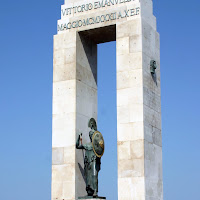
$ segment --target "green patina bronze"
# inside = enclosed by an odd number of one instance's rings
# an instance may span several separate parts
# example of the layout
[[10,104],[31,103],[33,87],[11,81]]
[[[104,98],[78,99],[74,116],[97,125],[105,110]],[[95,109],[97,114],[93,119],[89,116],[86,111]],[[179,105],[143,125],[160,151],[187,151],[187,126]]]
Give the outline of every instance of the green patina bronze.
[[157,68],[156,61],[155,60],[151,60],[150,63],[150,70],[151,74],[155,74],[155,69]]
[[[86,181],[86,190],[89,198],[90,197],[97,197],[98,195],[98,172],[100,171],[101,161],[101,156],[103,155],[104,151],[104,142],[103,137],[99,131],[97,131],[97,126],[96,122],[94,118],[91,118],[88,123],[88,127],[92,128],[91,129],[89,133],[90,141],[91,142],[84,145],[83,146],[81,138],[82,134],[79,134],[76,144],[76,148],[79,149],[84,149],[85,151],[84,164],[84,173]],[[81,139],[81,143],[80,145],[80,141]]]

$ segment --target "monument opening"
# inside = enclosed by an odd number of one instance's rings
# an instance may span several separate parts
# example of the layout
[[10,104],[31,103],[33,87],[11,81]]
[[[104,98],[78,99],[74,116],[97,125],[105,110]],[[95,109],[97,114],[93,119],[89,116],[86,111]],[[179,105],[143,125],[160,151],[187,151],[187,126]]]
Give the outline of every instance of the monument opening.
[[104,137],[105,143],[105,153],[102,159],[102,169],[99,175],[99,195],[101,196],[105,195],[109,199],[118,200],[117,193],[117,125],[116,92],[116,43],[114,40],[113,42],[109,42],[98,44],[97,51],[97,71],[98,99],[98,127],[101,131]]
[[[83,112],[97,119],[98,130],[100,130],[105,138],[106,142],[105,146],[106,150],[101,162],[106,164],[101,166],[101,169],[99,178],[99,195],[102,196],[106,195],[109,199],[109,195],[111,199],[117,199],[117,135],[116,90],[116,27],[117,26],[113,25],[95,29],[79,32],[77,37],[81,37],[80,38],[77,43],[77,59],[80,60],[81,70],[80,74],[83,74],[80,77],[80,81],[84,82],[84,86],[81,87],[81,91],[85,91],[87,94],[87,98],[82,95],[82,104],[85,108],[88,107],[88,111]],[[88,136],[86,135],[83,139],[88,142]],[[81,156],[78,156],[77,160],[81,160]],[[87,67],[86,73],[82,73]],[[84,101],[90,102],[90,106],[88,103],[84,103]],[[79,130],[83,130],[81,126]],[[85,80],[88,79],[88,82]],[[77,72],[79,73],[79,69]]]

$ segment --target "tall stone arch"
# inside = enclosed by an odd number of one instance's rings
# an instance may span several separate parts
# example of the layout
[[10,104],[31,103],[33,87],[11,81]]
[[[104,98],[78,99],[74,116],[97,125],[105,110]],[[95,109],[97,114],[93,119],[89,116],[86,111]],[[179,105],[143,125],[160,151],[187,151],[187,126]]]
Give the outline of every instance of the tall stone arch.
[[[52,200],[75,200],[79,196],[85,195],[85,183],[82,175],[83,163],[83,154],[75,149],[75,144],[78,132],[88,133],[87,122],[90,117],[97,118],[97,44],[116,40],[117,78],[117,143],[118,165],[118,200],[163,200],[162,169],[162,152],[161,119],[160,68],[160,42],[159,35],[156,30],[156,19],[153,14],[153,9],[152,0],[118,0],[102,1],[89,0],[91,1],[66,0],[64,5],[61,8],[61,18],[58,22],[58,33],[54,37],[53,78],[53,98],[52,155]],[[156,74],[150,73],[150,64],[151,60],[155,60],[157,64]],[[83,142],[87,142],[87,137],[83,137]]]

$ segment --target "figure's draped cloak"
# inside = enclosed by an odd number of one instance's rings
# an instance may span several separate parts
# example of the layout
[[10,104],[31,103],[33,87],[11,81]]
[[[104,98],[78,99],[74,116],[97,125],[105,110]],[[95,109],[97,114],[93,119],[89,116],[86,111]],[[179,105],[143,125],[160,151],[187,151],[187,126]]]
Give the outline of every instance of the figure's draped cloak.
[[95,189],[98,190],[98,173],[100,169],[101,161],[100,163],[100,158],[97,157],[94,152],[93,149],[92,143],[87,143],[89,144],[83,145],[85,150],[84,166],[84,170],[86,181],[86,190],[90,189],[95,190]]

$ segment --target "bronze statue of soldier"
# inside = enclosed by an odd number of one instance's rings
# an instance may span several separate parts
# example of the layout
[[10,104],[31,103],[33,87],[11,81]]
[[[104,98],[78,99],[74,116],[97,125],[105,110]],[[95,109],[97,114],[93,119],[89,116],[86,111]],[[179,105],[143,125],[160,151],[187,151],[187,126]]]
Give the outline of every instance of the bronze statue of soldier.
[[84,145],[83,146],[82,141],[80,145],[81,135],[83,134],[79,134],[76,144],[76,148],[79,149],[84,149],[85,151],[84,164],[84,173],[86,181],[86,189],[88,196],[98,197],[98,172],[100,171],[101,163],[101,156],[103,155],[104,151],[104,141],[102,136],[100,132],[98,131],[97,130],[97,126],[96,122],[94,118],[91,118],[88,123],[88,127],[92,128],[91,129],[89,133],[90,143],[88,143]]

